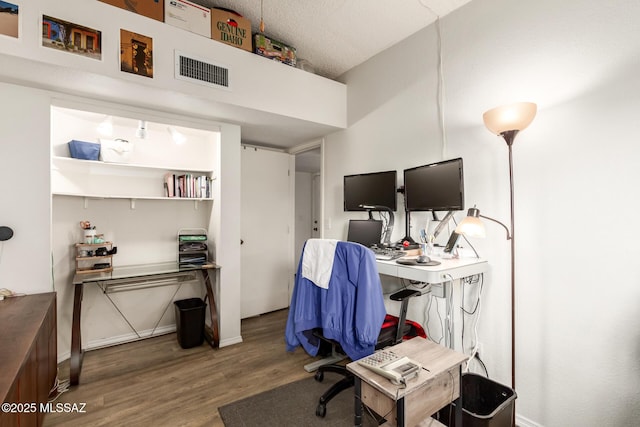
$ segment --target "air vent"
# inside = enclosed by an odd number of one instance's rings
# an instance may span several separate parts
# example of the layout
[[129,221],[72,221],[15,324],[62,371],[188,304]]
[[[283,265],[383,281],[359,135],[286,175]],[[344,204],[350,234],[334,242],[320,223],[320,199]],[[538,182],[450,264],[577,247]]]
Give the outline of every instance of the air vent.
[[230,89],[230,69],[219,64],[215,64],[188,56],[181,52],[175,51],[175,78],[209,86],[220,88]]

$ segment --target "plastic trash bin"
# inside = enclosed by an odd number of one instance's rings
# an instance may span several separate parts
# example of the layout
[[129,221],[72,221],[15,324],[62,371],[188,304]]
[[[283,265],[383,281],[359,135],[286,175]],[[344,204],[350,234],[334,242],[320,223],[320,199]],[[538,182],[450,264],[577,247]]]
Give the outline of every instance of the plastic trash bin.
[[[464,373],[462,377],[462,391],[463,423],[464,427],[511,427],[514,408],[514,402],[517,396],[513,389],[491,380],[483,376],[471,373]],[[455,427],[455,403],[442,409],[439,413],[439,421],[450,427]],[[450,415],[452,419],[448,420]]]
[[201,298],[191,298],[189,299],[179,300],[174,302],[175,311],[176,329],[178,342],[183,349],[191,348],[202,345],[204,338],[204,331],[206,304]]

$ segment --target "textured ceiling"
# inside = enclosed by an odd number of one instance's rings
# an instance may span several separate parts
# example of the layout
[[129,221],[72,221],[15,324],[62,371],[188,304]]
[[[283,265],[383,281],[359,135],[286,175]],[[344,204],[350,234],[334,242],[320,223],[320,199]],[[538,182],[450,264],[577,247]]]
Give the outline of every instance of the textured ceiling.
[[333,79],[434,22],[436,15],[443,16],[471,0],[263,0],[190,0],[195,3],[208,7],[221,7],[233,10],[251,20],[253,33],[258,32],[262,7],[262,15],[265,26],[265,35],[296,48],[298,58],[308,61],[317,74]]

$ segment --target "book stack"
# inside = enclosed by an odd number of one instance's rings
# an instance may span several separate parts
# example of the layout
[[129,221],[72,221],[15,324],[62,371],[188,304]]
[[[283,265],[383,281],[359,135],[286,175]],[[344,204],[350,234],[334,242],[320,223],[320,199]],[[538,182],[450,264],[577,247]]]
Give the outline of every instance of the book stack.
[[167,173],[164,178],[165,197],[193,198],[212,198],[212,178],[205,175],[196,175],[188,173],[180,174]]

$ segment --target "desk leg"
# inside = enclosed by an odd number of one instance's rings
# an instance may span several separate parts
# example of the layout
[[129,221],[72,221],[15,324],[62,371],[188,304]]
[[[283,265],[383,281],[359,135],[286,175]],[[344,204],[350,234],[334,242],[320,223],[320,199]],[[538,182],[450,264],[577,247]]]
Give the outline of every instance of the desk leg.
[[83,354],[81,340],[81,306],[83,295],[84,284],[80,283],[75,285],[74,294],[73,314],[72,323],[71,352],[70,361],[70,385],[79,385],[79,378],[82,365]]
[[362,390],[362,386],[360,377],[356,375],[354,379],[354,427],[362,427],[362,422],[363,406],[361,399]]
[[398,427],[405,427],[405,398],[403,397],[399,398],[396,402],[397,424]]
[[[217,310],[217,306],[213,289],[214,287],[208,270],[203,268],[202,272],[205,286],[207,294],[209,301],[209,305],[211,321],[212,335],[213,335],[211,345],[214,349],[219,347],[219,330]],[[213,274],[215,275],[216,271],[214,270]]]
[[455,426],[463,426],[463,413],[462,390],[462,368],[460,365],[459,370],[459,397],[454,401],[455,407]]

